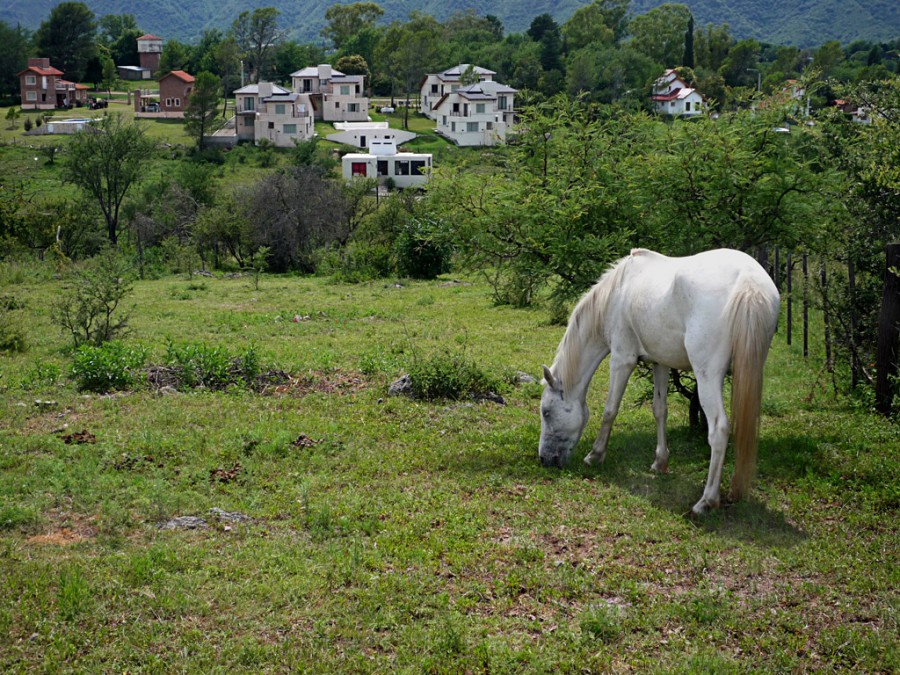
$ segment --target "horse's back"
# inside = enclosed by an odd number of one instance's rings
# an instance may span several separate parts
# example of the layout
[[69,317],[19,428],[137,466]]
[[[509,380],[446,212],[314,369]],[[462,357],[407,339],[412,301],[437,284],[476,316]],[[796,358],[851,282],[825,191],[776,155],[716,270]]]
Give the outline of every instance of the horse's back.
[[778,307],[778,292],[765,270],[750,256],[737,250],[723,249],[708,251],[693,256],[674,258],[644,249],[637,249],[625,260],[629,267],[622,289],[624,295],[618,307],[628,315],[623,323],[634,336],[639,355],[676,368],[693,367],[698,354],[725,361],[730,358],[731,328],[728,321],[728,308],[737,294],[749,287],[761,293],[773,314],[768,320],[777,321]]

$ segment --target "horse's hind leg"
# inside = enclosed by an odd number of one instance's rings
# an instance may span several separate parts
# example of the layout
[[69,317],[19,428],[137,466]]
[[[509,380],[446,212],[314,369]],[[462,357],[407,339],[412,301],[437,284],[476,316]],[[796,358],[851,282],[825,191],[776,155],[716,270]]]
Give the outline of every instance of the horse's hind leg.
[[711,450],[710,464],[707,481],[702,497],[692,509],[692,514],[699,515],[711,508],[718,508],[720,501],[720,484],[724,458],[729,436],[729,424],[724,405],[722,394],[724,378],[724,369],[713,374],[696,372],[698,391],[701,404],[709,425],[708,439]]
[[657,427],[657,444],[655,454],[655,460],[651,469],[661,473],[668,473],[668,465],[669,451],[667,446],[666,429],[668,407],[667,404],[669,368],[660,364],[654,364],[653,375],[654,386],[653,403],[653,411]]
[[584,459],[586,464],[598,464],[604,462],[613,423],[617,415],[627,382],[636,364],[636,360],[627,359],[613,354],[610,359],[610,373],[608,394],[602,417],[601,429],[591,451]]

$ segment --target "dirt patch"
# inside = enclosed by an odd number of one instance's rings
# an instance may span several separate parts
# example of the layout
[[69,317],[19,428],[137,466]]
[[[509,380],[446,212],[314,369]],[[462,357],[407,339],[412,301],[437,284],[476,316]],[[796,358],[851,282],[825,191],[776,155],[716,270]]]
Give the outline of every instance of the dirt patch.
[[362,374],[351,371],[337,371],[325,373],[318,370],[298,377],[288,376],[288,381],[266,388],[263,393],[282,395],[304,396],[313,393],[348,395],[354,394],[364,390],[367,386],[367,382]]
[[29,537],[27,543],[35,545],[45,545],[66,546],[75,544],[97,537],[97,515],[88,516],[69,512],[52,511],[46,515],[49,522],[49,531]]
[[61,437],[65,444],[69,445],[74,444],[93,444],[97,441],[96,436],[90,433],[86,430],[81,430],[83,431],[64,435]]
[[301,433],[291,444],[292,446],[302,448],[310,448],[317,444],[321,443],[323,439],[314,439],[306,435]]
[[209,480],[210,483],[217,483],[226,484],[234,482],[239,477],[243,470],[241,463],[236,461],[230,469],[218,468],[210,469]]

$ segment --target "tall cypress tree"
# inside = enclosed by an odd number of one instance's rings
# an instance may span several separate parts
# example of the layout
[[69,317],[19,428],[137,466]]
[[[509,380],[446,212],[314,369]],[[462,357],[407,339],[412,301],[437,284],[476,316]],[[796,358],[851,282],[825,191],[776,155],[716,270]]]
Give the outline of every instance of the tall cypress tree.
[[682,65],[693,69],[695,60],[694,53],[694,19],[692,14],[690,14],[685,35],[684,44],[684,56],[682,61]]

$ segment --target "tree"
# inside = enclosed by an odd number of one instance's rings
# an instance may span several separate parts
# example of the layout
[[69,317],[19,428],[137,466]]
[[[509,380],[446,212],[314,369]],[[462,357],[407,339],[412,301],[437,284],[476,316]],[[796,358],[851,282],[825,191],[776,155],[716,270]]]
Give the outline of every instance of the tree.
[[124,198],[143,176],[143,170],[152,150],[152,142],[146,138],[142,129],[136,125],[125,123],[120,115],[107,115],[93,129],[78,132],[72,136],[63,170],[63,179],[81,189],[99,208],[105,218],[107,235],[110,244],[116,245],[119,233],[119,217]]
[[733,41],[729,33],[729,28],[727,24],[719,26],[709,24],[704,28],[695,30],[694,39],[694,54],[695,68],[701,68],[713,71],[719,71],[728,54]]
[[20,26],[13,28],[4,22],[0,21],[0,99],[11,99],[19,94],[20,88],[18,74],[27,67],[30,45],[30,34]]
[[189,69],[189,65],[191,57],[191,47],[175,39],[171,39],[166,41],[161,54],[158,75],[160,76],[176,70],[182,70]]
[[694,37],[694,19],[692,13],[689,17],[688,24],[684,38],[684,54],[681,65],[693,69],[695,64]]
[[77,82],[83,78],[88,60],[95,54],[96,28],[95,14],[82,2],[62,2],[52,9],[47,20],[43,21],[35,35],[35,44],[41,56],[49,58],[52,65],[62,71],[67,78]]
[[666,3],[632,19],[629,25],[629,30],[632,35],[631,46],[645,54],[667,68],[682,65],[681,61],[684,55],[684,40],[691,14],[687,6],[682,4]]
[[130,33],[139,30],[134,14],[106,14],[101,16],[97,22],[97,38],[99,43],[111,49],[112,44],[121,39],[126,33]]
[[112,59],[105,55],[100,57],[101,58],[102,78],[102,86],[107,92],[109,98],[111,98],[111,92],[114,86],[119,81],[116,65]]
[[615,40],[615,34],[613,29],[607,25],[607,16],[602,5],[606,3],[596,0],[590,4],[576,10],[570,19],[561,28],[562,34],[565,38],[567,47],[571,51],[575,51],[593,43],[597,43],[601,45],[611,45]]
[[217,69],[223,88],[223,118],[226,114],[228,98],[233,91],[240,86],[240,51],[236,41],[232,36],[228,36],[220,42],[216,49],[215,58]]
[[221,79],[212,73],[205,71],[196,76],[193,89],[188,98],[185,110],[185,131],[196,140],[198,149],[203,150],[205,138],[217,128],[218,108],[220,101]]
[[349,4],[332,4],[325,12],[326,25],[321,32],[322,36],[331,40],[337,50],[341,50],[352,36],[367,28],[372,27],[379,18],[384,14],[384,10],[377,4],[373,2],[357,2]]
[[738,86],[756,86],[758,73],[753,71],[759,67],[760,44],[751,38],[739,42],[732,46],[719,71],[724,79],[726,84],[733,87]]
[[118,65],[132,65],[137,66],[140,62],[137,46],[137,39],[144,33],[139,29],[128,29],[109,45],[109,53],[114,62]]
[[232,34],[235,38],[243,54],[254,82],[258,83],[269,73],[276,45],[282,39],[282,34],[278,27],[279,10],[273,7],[256,8],[252,13],[248,10],[242,11],[232,26]]
[[335,68],[347,75],[363,75],[368,82],[370,77],[370,72],[368,64],[362,56],[358,55],[347,55],[339,58],[335,63]]

